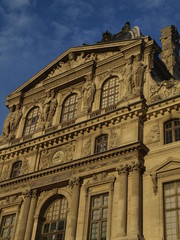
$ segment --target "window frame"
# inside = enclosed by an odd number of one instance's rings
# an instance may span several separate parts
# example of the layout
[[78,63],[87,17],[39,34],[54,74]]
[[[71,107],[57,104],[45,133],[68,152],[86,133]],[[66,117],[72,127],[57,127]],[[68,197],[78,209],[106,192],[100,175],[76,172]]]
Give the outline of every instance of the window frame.
[[[74,121],[77,117],[78,103],[78,95],[77,93],[73,93],[69,95],[64,99],[62,106],[62,109],[61,114],[60,123],[63,124],[65,123]],[[75,100],[72,104],[70,103],[66,106],[65,105],[69,99],[70,102],[71,100],[71,99],[74,95],[75,96]],[[64,116],[67,115],[67,119],[65,121]],[[72,118],[70,118],[70,114],[72,113]],[[70,108],[73,107],[73,108],[71,111]],[[65,109],[67,109],[67,112],[65,112]]]
[[[40,108],[38,106],[34,106],[36,107],[31,108],[31,111],[30,109],[26,116],[24,127],[23,134],[23,136],[27,136],[32,134],[37,131],[37,127],[39,122],[40,112]],[[34,113],[36,109],[37,111],[37,112],[35,115]],[[32,117],[28,117],[30,116],[31,113],[32,115]],[[29,129],[27,132],[28,127]],[[32,132],[33,127],[34,129]]]
[[[3,215],[1,219],[0,232],[0,239],[4,240],[9,239],[9,240],[12,239],[12,238],[14,234],[14,230],[16,226],[16,213],[12,213],[12,214]],[[3,227],[3,223],[5,218],[9,217],[10,215],[11,219],[14,217],[13,224],[14,225],[10,224],[6,227]],[[10,233],[10,229],[12,228],[12,231],[10,236],[2,238],[2,234],[4,229],[8,229],[8,234]]]
[[[102,153],[108,150],[108,134],[102,134],[100,135],[95,138],[94,151],[95,154]],[[101,147],[101,149],[103,148],[102,147],[105,143],[106,145],[106,149],[104,150],[101,150],[99,152],[98,148]],[[99,143],[96,141],[100,141],[99,140],[103,142]]]
[[[102,239],[101,238],[102,230],[102,223],[105,222],[106,222],[106,240],[107,238],[108,219],[109,209],[109,192],[107,192],[105,193],[98,194],[96,195],[90,196],[90,202],[89,213],[88,230],[88,240],[91,240],[91,233],[92,225],[96,223],[98,223],[98,240]],[[99,219],[93,219],[93,212],[99,210],[100,214],[100,215]],[[99,197],[100,199],[100,203],[102,203],[98,206],[93,206],[94,199],[95,199]],[[108,201],[106,205],[104,205],[102,204],[103,200],[103,197],[107,197],[108,195]],[[103,218],[103,209],[107,209],[107,217],[105,218]]]
[[[180,238],[180,225],[178,223],[180,220],[180,214],[178,217],[178,211],[180,211],[180,205],[178,208],[178,196],[180,196],[180,191],[178,194],[177,189],[177,183],[178,181],[180,185],[180,179],[176,179],[173,181],[174,180],[167,182],[163,182],[163,187],[162,185],[163,190],[162,193],[163,191],[163,221],[164,225],[163,223],[164,229],[164,238],[167,239],[167,235],[166,230],[167,232],[166,221],[166,212],[172,212],[172,209],[173,208],[171,208],[167,210],[165,207],[166,199],[171,197],[174,196],[175,196],[175,203],[176,207],[174,208],[173,209],[175,211],[176,215],[176,220],[177,218],[176,225],[176,233],[178,234],[177,236],[179,240]],[[175,187],[174,186],[175,192],[175,193],[171,195],[170,194],[167,198],[165,195],[165,186],[169,184],[173,184]]]
[[[67,222],[68,206],[68,201],[66,197],[61,195],[62,196],[60,196],[49,203],[47,208],[42,216],[43,216],[44,221],[42,223],[40,231],[40,240],[43,240],[47,238],[52,234],[55,234],[56,238],[58,234],[62,234],[63,238],[63,240],[65,239],[66,229]],[[52,215],[50,220],[47,220],[47,215],[49,211],[52,207],[53,208]],[[63,229],[58,230],[59,225],[62,220],[64,221]],[[53,223],[55,223],[56,227],[56,229],[51,231],[51,228]],[[66,200],[65,206],[64,210],[62,207],[63,206],[62,201],[65,200]],[[60,214],[61,215],[63,210],[65,211],[63,213],[65,216],[64,218],[60,218]],[[58,218],[53,219],[53,218],[55,212],[58,214]],[[57,210],[55,205],[59,200],[59,206],[58,210]],[[48,232],[44,232],[46,224],[47,226],[48,224]]]
[[[165,122],[164,125],[164,144],[174,143],[175,142],[180,141],[180,139],[176,140],[175,137],[175,131],[176,129],[180,129],[180,124],[176,126],[175,125],[175,121],[179,121],[180,123],[180,119],[176,118],[175,119],[171,119]],[[167,139],[167,135],[168,131],[172,139],[171,140],[167,140],[168,138]],[[166,129],[166,126],[171,123],[171,127],[170,127]]]
[[[101,89],[101,95],[100,108],[102,109],[106,109],[110,107],[115,106],[118,104],[119,96],[120,92],[119,87],[120,86],[119,82],[117,84],[117,81],[119,81],[119,79],[117,76],[113,76],[111,77],[110,77],[103,82]],[[109,86],[112,79],[116,80],[115,81],[115,85],[112,87]],[[113,99],[113,103],[112,104],[108,103],[110,102],[110,97],[114,98]],[[103,103],[105,98],[106,100],[107,98],[107,103],[106,105]],[[114,89],[114,93],[112,94],[110,94],[110,93],[112,89]],[[107,92],[107,96],[103,96],[105,92]],[[107,89],[104,89],[106,85],[108,85]],[[116,89],[117,87],[118,91],[116,92],[115,88]],[[116,99],[116,94],[117,96],[117,102]]]
[[[15,161],[17,162],[13,163],[11,173],[10,178],[15,178],[21,175],[22,161]],[[14,175],[15,170],[16,172],[15,166],[16,165],[18,165],[17,169],[18,173],[15,177]]]

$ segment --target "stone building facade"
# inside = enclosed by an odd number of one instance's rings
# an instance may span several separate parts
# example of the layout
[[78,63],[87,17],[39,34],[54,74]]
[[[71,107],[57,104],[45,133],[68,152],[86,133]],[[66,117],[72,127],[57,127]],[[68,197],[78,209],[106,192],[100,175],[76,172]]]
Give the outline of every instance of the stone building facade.
[[162,50],[150,36],[143,36],[138,27],[131,28],[128,22],[120,32],[114,35],[108,32],[104,33],[101,41],[96,44],[70,48],[46,67],[8,96],[6,103],[9,109],[9,113],[5,121],[0,141],[0,239],[25,240],[125,240],[146,239],[144,240],[180,239],[180,106],[180,78],[179,35],[177,29],[173,26],[169,26],[161,31]]

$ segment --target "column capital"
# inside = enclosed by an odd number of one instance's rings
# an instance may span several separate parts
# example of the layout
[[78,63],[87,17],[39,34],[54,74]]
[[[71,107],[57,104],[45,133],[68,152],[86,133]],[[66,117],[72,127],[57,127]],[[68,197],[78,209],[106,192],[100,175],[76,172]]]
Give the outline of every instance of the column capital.
[[121,165],[117,168],[115,169],[118,171],[118,175],[127,174],[128,174],[129,169],[129,165],[125,164],[127,165]]
[[145,168],[143,164],[138,162],[136,162],[138,163],[134,162],[130,165],[129,170],[129,171],[134,172],[138,172],[136,171],[143,172],[144,172]]
[[80,177],[74,177],[70,179],[69,181],[69,185],[72,189],[74,186],[80,186],[81,185],[81,181]]
[[31,197],[31,190],[26,190],[22,192],[22,194],[24,197],[25,198]]
[[33,197],[31,198],[35,198],[38,197],[38,191],[36,190],[32,190],[31,196]]

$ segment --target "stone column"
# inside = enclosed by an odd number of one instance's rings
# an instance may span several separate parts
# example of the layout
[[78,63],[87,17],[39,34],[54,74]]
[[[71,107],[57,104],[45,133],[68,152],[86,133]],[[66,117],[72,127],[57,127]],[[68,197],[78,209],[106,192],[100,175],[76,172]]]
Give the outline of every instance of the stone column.
[[141,183],[141,175],[143,167],[142,164],[138,163],[133,163],[135,164],[131,165],[130,172],[131,170],[131,187],[130,212],[130,227],[129,232],[132,239],[136,239],[139,237],[141,237],[141,213],[142,215],[141,208],[142,210],[141,203],[141,192],[142,188]]
[[118,206],[119,210],[119,222],[117,227],[119,230],[119,234],[117,234],[121,237],[125,236],[127,233],[127,190],[128,172],[128,166],[120,166],[122,167],[118,168],[119,179],[120,189],[119,202]]
[[24,240],[25,231],[26,229],[28,216],[29,210],[31,199],[31,192],[29,191],[27,191],[23,193],[24,197],[24,202],[22,210],[21,208],[22,213],[21,218],[21,223],[19,231],[18,238],[16,239],[20,240]]
[[37,202],[37,192],[35,189],[32,193],[31,202],[29,212],[27,223],[26,231],[24,240],[28,240],[31,239],[32,231],[34,216],[35,211]]
[[80,179],[78,178],[74,178],[70,180],[69,184],[72,189],[71,203],[70,214],[70,219],[69,223],[70,223],[68,230],[68,240],[75,240],[76,238],[77,221],[78,217],[79,198],[80,190]]

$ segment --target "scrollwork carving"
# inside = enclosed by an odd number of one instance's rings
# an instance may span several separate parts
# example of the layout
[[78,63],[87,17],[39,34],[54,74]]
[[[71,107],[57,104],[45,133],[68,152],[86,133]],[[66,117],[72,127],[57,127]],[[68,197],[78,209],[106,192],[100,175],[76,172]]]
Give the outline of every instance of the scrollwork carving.
[[169,80],[165,80],[163,81],[159,84],[155,84],[150,87],[150,101],[153,102],[157,101],[174,96],[178,94],[180,94],[180,81],[178,80],[171,79]]

